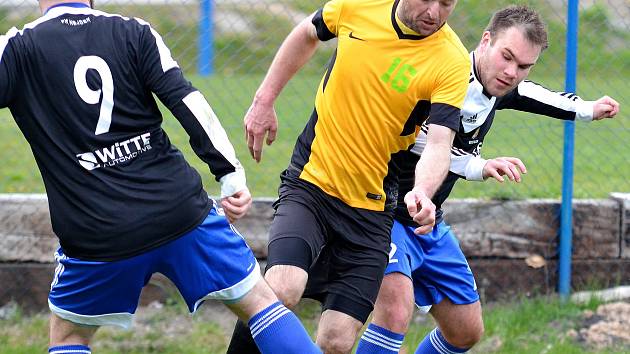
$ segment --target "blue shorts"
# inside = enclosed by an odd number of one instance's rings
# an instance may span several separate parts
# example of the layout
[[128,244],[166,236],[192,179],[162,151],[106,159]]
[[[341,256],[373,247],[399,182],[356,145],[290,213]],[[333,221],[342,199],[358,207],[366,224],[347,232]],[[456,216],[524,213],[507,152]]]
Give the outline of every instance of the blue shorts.
[[440,303],[445,297],[455,304],[469,304],[480,300],[473,274],[454,234],[450,231],[450,227],[443,222],[436,225],[430,234],[422,235],[414,235],[414,227],[402,225],[399,221],[395,221],[392,230],[392,239],[389,263],[384,274],[398,272],[404,274],[412,280],[416,305],[424,312],[428,312],[432,305]]
[[95,326],[106,325],[114,325],[129,328],[138,303],[141,291],[155,272],[162,273],[173,282],[186,302],[192,314],[205,299],[213,299],[226,301],[239,299],[252,289],[261,276],[259,266],[255,257],[243,238],[227,220],[221,211],[217,212],[216,202],[205,220],[193,230],[177,239],[143,254],[131,258],[109,262],[88,261],[67,257],[60,248],[54,256],[58,262],[48,299],[51,311],[60,317],[75,323]]

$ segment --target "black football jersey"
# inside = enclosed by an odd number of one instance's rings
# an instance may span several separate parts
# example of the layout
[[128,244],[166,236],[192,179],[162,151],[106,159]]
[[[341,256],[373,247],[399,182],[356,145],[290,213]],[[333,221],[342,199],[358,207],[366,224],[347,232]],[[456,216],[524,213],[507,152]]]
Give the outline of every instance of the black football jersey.
[[188,134],[194,151],[208,165],[218,181],[222,181],[222,194],[229,195],[245,187],[245,176],[223,129],[202,94],[187,81],[159,35],[144,21],[98,11],[76,2],[52,7],[42,17],[18,30],[14,28],[0,38],[0,108],[8,107],[30,146],[42,175],[48,198],[53,229],[65,253],[70,257],[106,261],[130,257],[154,248],[178,237],[197,226],[207,214],[212,204],[203,188],[200,176],[171,143],[161,127],[162,119],[154,95],[174,114]]

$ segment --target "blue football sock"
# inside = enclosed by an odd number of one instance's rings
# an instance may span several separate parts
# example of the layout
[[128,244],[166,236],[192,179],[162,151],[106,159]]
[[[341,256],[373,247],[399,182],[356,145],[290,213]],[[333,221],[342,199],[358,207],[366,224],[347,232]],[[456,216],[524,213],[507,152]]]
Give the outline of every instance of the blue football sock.
[[370,323],[368,327],[360,338],[356,353],[359,354],[375,354],[398,353],[403,342],[404,334],[395,333],[377,325]]
[[419,345],[415,353],[418,354],[444,354],[463,353],[467,352],[471,348],[459,348],[454,346],[447,342],[445,338],[442,335],[439,329],[435,328],[434,330],[429,333]]
[[278,301],[255,315],[250,319],[248,324],[255,342],[262,354],[301,354],[322,353],[322,351],[315,345],[298,319],[293,313]]
[[48,352],[50,354],[91,354],[91,350],[88,346],[80,345],[61,345],[59,346],[49,347]]

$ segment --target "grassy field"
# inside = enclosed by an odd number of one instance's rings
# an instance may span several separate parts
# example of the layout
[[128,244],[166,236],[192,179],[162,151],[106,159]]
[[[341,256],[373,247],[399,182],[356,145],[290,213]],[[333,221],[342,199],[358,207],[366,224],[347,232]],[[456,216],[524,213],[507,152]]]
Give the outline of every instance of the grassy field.
[[[301,131],[312,109],[314,91],[320,78],[312,75],[300,75],[286,88],[276,106],[280,127],[277,140],[271,147],[265,147],[262,163],[256,164],[250,157],[243,137],[242,118],[250,103],[251,97],[262,78],[258,75],[240,76],[236,75],[224,76],[214,75],[208,79],[189,75],[195,85],[204,92],[226,129],[248,174],[250,186],[255,197],[275,196],[280,172],[287,166],[295,140]],[[454,193],[456,197],[516,198],[539,197],[559,198],[561,190],[563,123],[556,120],[510,111],[505,111],[498,114],[492,131],[484,144],[483,155],[487,157],[510,155],[521,157],[530,170],[521,185],[510,184],[502,185],[493,181],[486,183],[459,183]],[[630,173],[630,156],[627,149],[630,138],[630,120],[623,109],[618,119],[588,124],[576,124],[575,175],[575,196],[579,198],[595,198],[606,197],[612,191],[630,191],[630,184],[627,178]],[[3,163],[0,169],[0,192],[44,192],[40,177],[29,148],[7,109],[0,111],[0,159]],[[623,107],[630,107],[630,86],[624,78],[614,77],[603,82],[594,82],[589,76],[581,76],[579,80],[578,92],[585,98],[597,98],[603,93],[619,98]],[[185,132],[169,113],[165,112],[164,126],[174,144],[179,147],[203,176],[205,185],[211,194],[216,194],[218,189],[208,169],[194,154],[189,146]],[[560,88],[564,85],[555,78],[540,78],[534,73],[533,78],[545,83],[549,88]]]
[[[560,304],[557,299],[544,297],[517,301],[511,304],[497,304],[486,306],[484,312],[486,332],[482,340],[470,353],[525,354],[532,353],[565,354],[600,353],[616,354],[627,353],[627,348],[612,347],[596,350],[568,336],[570,330],[578,330],[584,325],[583,312],[587,310],[594,311],[601,303],[596,300],[580,305],[572,303]],[[190,317],[181,302],[173,302],[161,308],[140,308],[132,332],[105,327],[98,332],[91,346],[100,353],[196,353],[224,353],[234,321],[234,316],[224,314],[215,307],[201,307],[196,317]],[[43,352],[47,344],[47,314],[26,316],[18,310],[0,320],[0,354],[26,354]],[[429,317],[417,314],[414,318],[413,324],[405,339],[403,346],[412,354],[415,346],[435,325]],[[299,314],[310,332],[314,335],[319,311],[315,302],[301,305]]]
[[[313,106],[314,91],[335,43],[326,45],[284,91],[276,106],[280,122],[279,138],[272,147],[266,147],[263,162],[256,164],[249,158],[243,137],[242,118],[277,48],[292,26],[290,12],[299,15],[311,12],[322,3],[309,0],[278,0],[276,9],[265,3],[255,11],[241,4],[217,3],[217,13],[225,14],[216,18],[215,75],[208,78],[196,77],[197,3],[174,6],[108,5],[103,1],[103,10],[146,18],[163,35],[173,54],[195,85],[204,92],[223,123],[248,173],[250,186],[255,197],[275,196],[280,173],[287,165],[296,138],[303,128]],[[626,79],[630,74],[630,32],[611,25],[614,14],[609,7],[598,4],[580,10],[578,94],[592,100],[606,93],[621,101],[622,111],[617,120],[593,124],[578,124],[576,130],[575,171],[575,198],[602,198],[614,191],[629,192],[630,186],[627,177],[630,171],[630,155],[627,150],[630,136],[627,108],[630,103],[630,85]],[[561,190],[563,122],[514,112],[499,112],[493,130],[485,142],[483,153],[485,157],[512,155],[522,158],[530,170],[522,185],[500,185],[496,183],[458,183],[453,197],[517,198],[538,197],[559,198]],[[0,192],[43,192],[43,186],[30,151],[7,110],[0,111]],[[565,10],[562,4],[545,0],[524,1],[539,10],[548,23],[550,48],[543,54],[531,77],[553,89],[562,90],[564,73]],[[497,9],[512,2],[501,0],[489,0],[479,7],[473,2],[461,2],[449,21],[467,47],[473,49],[493,9]],[[202,174],[207,189],[214,195],[219,191],[207,167],[198,160],[189,147],[186,136],[176,120],[166,112],[164,126],[174,142]],[[0,32],[4,33],[10,26],[19,25],[36,17],[36,11],[22,13],[0,5]],[[249,27],[243,31],[237,30],[232,23],[237,17]]]

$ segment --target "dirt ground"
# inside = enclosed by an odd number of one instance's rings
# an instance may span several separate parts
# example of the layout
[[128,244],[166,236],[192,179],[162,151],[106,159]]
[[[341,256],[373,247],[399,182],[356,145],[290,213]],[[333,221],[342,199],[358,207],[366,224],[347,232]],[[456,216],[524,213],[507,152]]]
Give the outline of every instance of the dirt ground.
[[614,348],[618,348],[630,350],[630,302],[615,302],[606,304],[600,305],[595,312],[589,311],[584,312],[579,330],[570,330],[567,335],[588,347],[593,349]]

